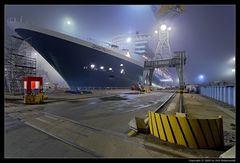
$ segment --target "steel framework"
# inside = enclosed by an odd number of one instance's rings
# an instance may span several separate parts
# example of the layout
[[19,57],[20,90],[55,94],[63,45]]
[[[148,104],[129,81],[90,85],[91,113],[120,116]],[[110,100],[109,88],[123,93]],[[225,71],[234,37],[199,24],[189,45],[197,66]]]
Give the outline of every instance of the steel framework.
[[[15,34],[10,34],[5,37],[4,58],[4,86],[5,92],[9,92],[11,94],[22,94],[24,93],[23,86],[23,77],[28,76],[35,76],[36,74],[36,57],[32,54],[33,48],[26,42],[26,38],[25,40]],[[27,38],[30,39],[32,38]]]

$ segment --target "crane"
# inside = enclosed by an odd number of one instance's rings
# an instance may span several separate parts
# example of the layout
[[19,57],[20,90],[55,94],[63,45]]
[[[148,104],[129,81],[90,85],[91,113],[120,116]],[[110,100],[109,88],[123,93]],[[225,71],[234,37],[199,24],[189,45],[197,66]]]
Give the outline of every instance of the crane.
[[186,8],[185,5],[161,5],[159,9],[156,14],[156,16],[160,18],[160,17],[163,18],[166,16],[170,16],[172,18],[181,14],[185,11]]
[[[157,42],[157,46],[155,50],[155,60],[158,59],[168,59],[173,57],[172,54],[169,39],[169,32],[171,31],[171,27],[168,27],[164,24],[163,24],[154,32],[157,34],[158,34]],[[184,12],[186,8],[185,5],[153,5],[152,8],[156,18],[157,18],[159,22],[164,22],[165,20],[169,20],[174,18],[174,17],[178,16]],[[162,73],[165,78],[172,79],[170,74],[167,68],[160,68],[156,70]]]

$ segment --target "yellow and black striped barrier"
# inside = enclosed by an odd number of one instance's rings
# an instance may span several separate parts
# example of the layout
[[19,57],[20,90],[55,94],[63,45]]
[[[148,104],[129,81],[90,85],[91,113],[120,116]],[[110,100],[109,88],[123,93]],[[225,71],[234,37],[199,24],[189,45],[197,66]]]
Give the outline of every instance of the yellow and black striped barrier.
[[28,95],[24,95],[24,104],[40,104],[45,102],[43,101],[48,99],[49,98],[41,93],[40,93],[36,95],[30,95],[32,94]]
[[224,146],[223,127],[223,121],[221,116],[215,119],[193,119],[186,116],[169,115],[161,114],[153,112],[148,112],[148,116],[149,120],[148,122],[150,130],[150,133],[161,140],[176,144],[185,146],[191,148],[220,148]]

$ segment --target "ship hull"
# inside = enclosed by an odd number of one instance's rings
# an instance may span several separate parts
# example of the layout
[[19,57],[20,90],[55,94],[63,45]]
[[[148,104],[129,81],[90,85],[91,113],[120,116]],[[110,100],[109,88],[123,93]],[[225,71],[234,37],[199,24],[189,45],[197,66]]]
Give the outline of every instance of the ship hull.
[[[52,36],[39,32],[33,31],[26,29],[15,29],[15,31],[22,37],[27,40],[29,44],[43,56],[56,70],[64,79],[68,84],[71,88],[82,87],[128,87],[136,83],[140,82],[143,71],[143,67],[126,60],[89,47],[66,40]],[[91,65],[95,65],[95,67],[91,69]],[[101,65],[105,68],[100,69]]]

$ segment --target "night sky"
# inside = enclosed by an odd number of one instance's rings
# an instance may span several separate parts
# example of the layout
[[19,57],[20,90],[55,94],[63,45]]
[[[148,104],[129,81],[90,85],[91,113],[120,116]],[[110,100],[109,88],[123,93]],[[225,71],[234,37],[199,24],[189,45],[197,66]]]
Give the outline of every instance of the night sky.
[[[187,5],[184,13],[177,17],[170,19],[165,22],[172,27],[170,38],[171,50],[176,51],[185,50],[187,55],[187,62],[185,68],[185,73],[186,83],[200,83],[218,80],[235,81],[235,73],[232,72],[232,68],[235,68],[235,63],[231,59],[235,57],[236,37],[236,14],[235,5]],[[77,37],[89,37],[104,41],[110,41],[113,36],[125,33],[134,33],[138,31],[142,33],[154,33],[157,24],[161,23],[161,19],[155,17],[150,5],[63,5],[52,6],[47,5],[5,5],[5,18],[23,16],[23,20],[57,31],[65,33]],[[71,26],[67,26],[65,22],[71,20]],[[198,76],[203,74],[204,78],[200,80]]]

